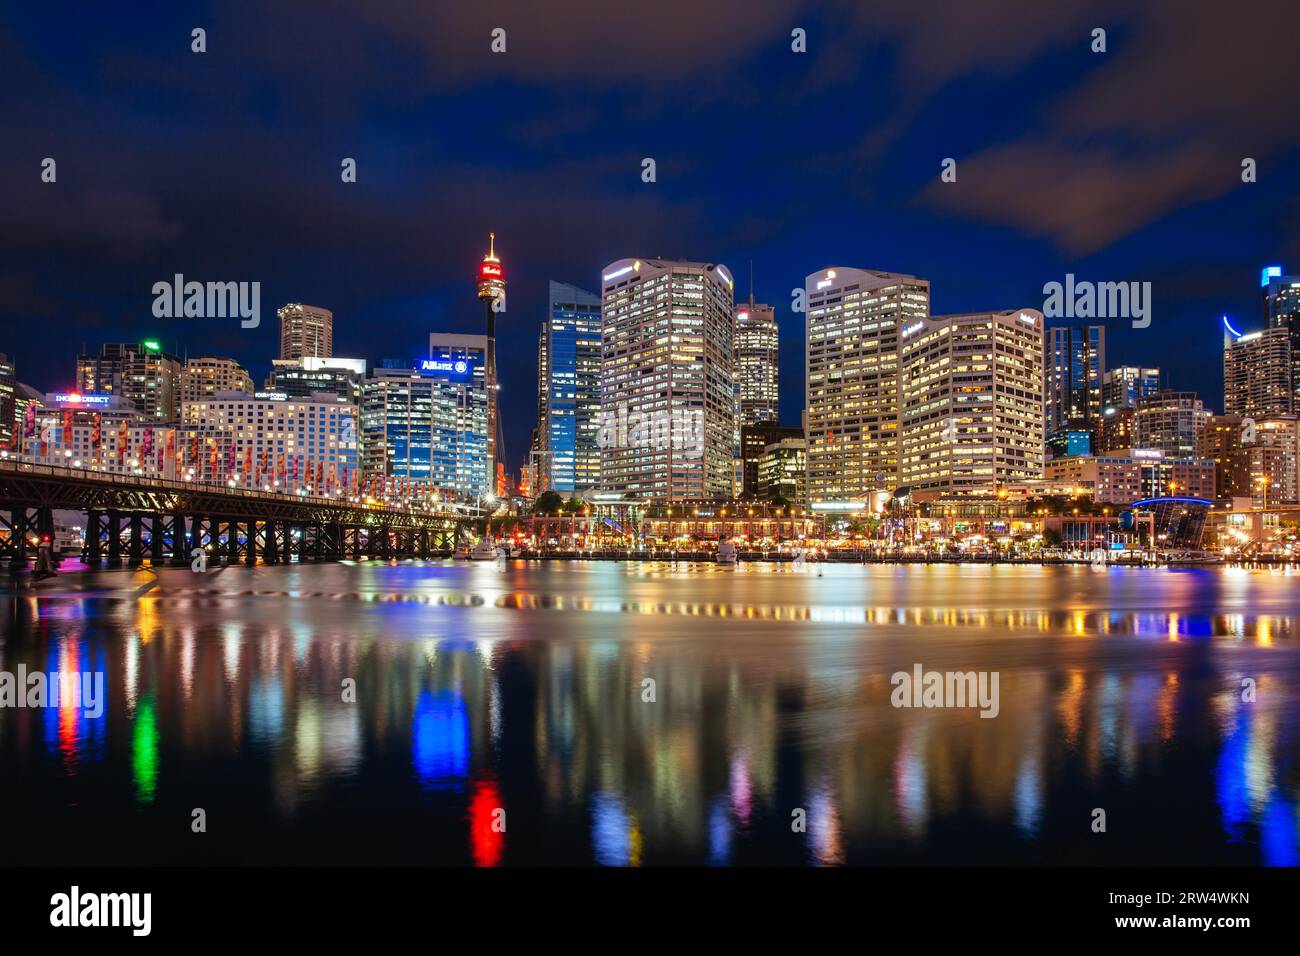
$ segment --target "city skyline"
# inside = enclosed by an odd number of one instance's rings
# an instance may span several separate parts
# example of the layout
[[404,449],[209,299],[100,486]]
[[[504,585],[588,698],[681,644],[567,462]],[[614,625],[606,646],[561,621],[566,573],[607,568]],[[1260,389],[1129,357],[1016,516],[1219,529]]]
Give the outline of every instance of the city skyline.
[[[796,424],[803,390],[803,317],[789,310],[799,275],[834,261],[932,278],[936,315],[1040,304],[1042,285],[1065,277],[1152,282],[1154,323],[1146,330],[1108,321],[1109,352],[1131,363],[1159,364],[1174,387],[1197,389],[1211,408],[1223,406],[1218,379],[1198,380],[1198,371],[1222,364],[1213,323],[1225,312],[1250,329],[1262,324],[1253,277],[1263,265],[1300,263],[1300,241],[1289,199],[1298,136],[1268,115],[1297,66],[1265,52],[1297,14],[1286,7],[1216,25],[1224,68],[1208,77],[1186,60],[1209,28],[1194,17],[1177,25],[1183,43],[1160,44],[1153,64],[1149,33],[1170,23],[1166,5],[1110,12],[1112,46],[1103,58],[1084,43],[1093,13],[1066,11],[1053,23],[1017,23],[1017,59],[982,75],[999,18],[962,17],[953,32],[900,10],[872,20],[846,10],[744,11],[725,56],[736,77],[799,109],[766,110],[758,98],[724,97],[708,77],[710,61],[673,16],[633,45],[624,38],[627,13],[602,9],[571,33],[509,4],[498,15],[517,34],[509,53],[493,59],[487,45],[497,12],[403,11],[377,23],[363,10],[341,14],[400,42],[425,71],[403,74],[347,29],[348,44],[310,19],[237,5],[211,13],[209,52],[192,54],[186,13],[93,12],[57,28],[58,41],[86,47],[88,57],[54,58],[54,27],[21,10],[0,31],[9,91],[38,76],[49,92],[41,113],[15,99],[0,185],[11,223],[0,280],[0,320],[16,332],[6,348],[28,382],[54,382],[65,373],[59,344],[160,338],[257,366],[271,350],[274,305],[316,301],[337,316],[336,355],[416,355],[429,331],[479,332],[470,281],[486,229],[495,228],[512,272],[511,301],[500,328],[506,453],[513,468],[526,456],[536,395],[534,342],[550,279],[595,289],[601,265],[622,254],[753,264],[755,300],[774,304],[781,337],[782,422]],[[152,320],[150,284],[179,271],[206,280],[263,282],[262,328],[201,320]],[[596,50],[604,99],[588,108],[567,105],[588,78],[537,59],[536,36],[552,49]],[[837,120],[843,97],[871,89],[915,90],[914,98],[846,130]],[[1117,90],[1161,69],[1193,77],[1165,107],[1123,102]],[[275,136],[210,91],[246,92],[257,81],[280,97]],[[288,65],[272,36],[303,35],[348,58],[346,81],[320,59]],[[1134,131],[1142,148],[1072,150],[1071,134],[1050,120],[1054,109],[1074,117],[1078,134]],[[148,57],[180,79],[204,73],[166,98],[119,67]],[[665,102],[646,103],[635,90],[650,78],[702,91],[680,116]],[[162,136],[188,110],[204,118],[204,129],[178,149]],[[128,150],[110,134],[124,114],[146,145]],[[652,66],[665,51],[679,51],[680,79],[659,78]],[[739,155],[724,147],[739,130],[772,148]],[[941,36],[956,47],[924,70],[919,55]],[[567,144],[597,134],[604,143],[599,162]],[[808,58],[789,54],[789,30],[808,30]],[[40,182],[42,158],[59,161],[57,183]],[[1252,111],[1226,106],[1229,91],[1248,91]],[[1240,182],[1244,156],[1259,162],[1257,182]],[[957,159],[957,182],[939,180],[944,157]],[[356,159],[356,183],[340,182],[339,163]],[[644,157],[658,160],[656,182],[641,181]],[[494,103],[496,122],[477,126],[484,100]],[[368,122],[364,102],[380,103],[388,118]],[[978,94],[953,80],[983,75]]]

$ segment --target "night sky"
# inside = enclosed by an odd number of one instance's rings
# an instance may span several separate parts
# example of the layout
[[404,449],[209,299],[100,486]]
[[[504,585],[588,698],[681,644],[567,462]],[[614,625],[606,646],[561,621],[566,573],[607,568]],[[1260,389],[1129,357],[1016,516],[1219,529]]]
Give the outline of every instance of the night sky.
[[[290,300],[325,306],[335,313],[335,353],[378,361],[424,356],[429,331],[482,331],[473,273],[493,228],[509,281],[508,310],[498,326],[508,465],[520,464],[536,414],[536,342],[550,278],[598,291],[600,267],[623,256],[668,257],[727,263],[743,296],[752,259],[756,298],[776,304],[781,330],[782,419],[797,424],[802,404],[802,316],[791,313],[791,290],[815,269],[836,265],[914,273],[932,280],[934,313],[1042,305],[1044,282],[1080,279],[1153,283],[1153,323],[1144,331],[1108,321],[1108,363],[1160,364],[1169,386],[1196,389],[1221,409],[1221,313],[1246,330],[1260,327],[1259,268],[1276,262],[1300,272],[1299,3],[1112,2],[1062,3],[781,3],[746,0],[660,0],[656,4],[278,2],[9,5],[0,32],[0,348],[16,359],[20,379],[44,391],[71,387],[78,348],[155,337],[179,352],[229,354],[247,364],[259,385],[279,347],[275,308]],[[153,318],[151,285],[178,272],[193,280],[262,282],[262,327],[243,331],[236,320]],[[938,181],[943,157],[958,159],[957,183]],[[1241,183],[1242,158],[1258,160],[1258,183]],[[1108,53],[1090,52],[1092,28],[1106,28]],[[340,182],[342,158],[357,159],[358,182]],[[58,183],[41,183],[41,160],[56,158]],[[208,52],[190,52],[192,28],[206,28]],[[490,53],[492,28],[506,29],[507,53]],[[658,182],[641,182],[641,158],[657,160]],[[807,30],[808,53],[791,52],[793,28]]]

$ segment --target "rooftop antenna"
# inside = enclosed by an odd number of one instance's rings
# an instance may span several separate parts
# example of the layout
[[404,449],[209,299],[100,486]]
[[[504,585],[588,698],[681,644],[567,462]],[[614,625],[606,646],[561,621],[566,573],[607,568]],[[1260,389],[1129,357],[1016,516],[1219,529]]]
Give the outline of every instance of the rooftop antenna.
[[749,271],[750,275],[749,288],[749,304],[751,311],[754,309],[753,275],[753,263],[751,258],[749,263],[750,267]]

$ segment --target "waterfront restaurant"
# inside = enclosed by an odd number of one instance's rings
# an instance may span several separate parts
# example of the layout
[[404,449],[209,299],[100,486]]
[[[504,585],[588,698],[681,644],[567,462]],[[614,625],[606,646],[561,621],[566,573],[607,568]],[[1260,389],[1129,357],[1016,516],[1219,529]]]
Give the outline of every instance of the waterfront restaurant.
[[607,498],[596,495],[587,513],[552,516],[536,515],[527,520],[526,529],[534,544],[544,549],[574,550],[627,548],[640,549],[665,547],[689,550],[694,547],[712,549],[719,540],[734,540],[742,550],[777,549],[780,545],[820,541],[824,519],[795,507],[779,507],[771,504],[706,501],[683,501],[672,505]]

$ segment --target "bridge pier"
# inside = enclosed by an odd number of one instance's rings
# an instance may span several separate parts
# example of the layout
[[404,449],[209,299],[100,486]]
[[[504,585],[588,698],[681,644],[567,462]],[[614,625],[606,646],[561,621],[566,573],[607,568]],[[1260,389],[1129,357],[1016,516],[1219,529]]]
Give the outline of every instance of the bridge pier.
[[151,566],[156,568],[162,565],[164,556],[164,544],[163,540],[164,520],[161,515],[155,514],[150,516],[151,524],[150,557]]
[[203,547],[202,532],[202,526],[203,516],[196,514],[191,517],[190,535],[187,552],[187,563],[192,557],[194,551]]
[[128,555],[128,568],[138,568],[143,562],[142,519],[140,515],[132,513],[128,519],[129,534]]
[[186,520],[184,514],[179,512],[173,515],[171,540],[172,546],[171,565],[176,566],[188,566],[189,560],[186,544],[187,539]]
[[244,562],[246,567],[251,568],[255,566],[257,555],[257,524],[255,520],[249,520],[247,527],[247,532],[246,545],[244,551]]
[[265,564],[272,565],[278,562],[276,538],[276,525],[274,521],[269,520],[265,522],[263,559]]
[[121,558],[120,512],[110,509],[107,513],[108,535],[108,559],[109,567],[115,569],[120,566]]
[[89,568],[99,570],[102,554],[100,535],[100,528],[101,514],[98,509],[88,509],[87,514],[85,544],[85,562]]

